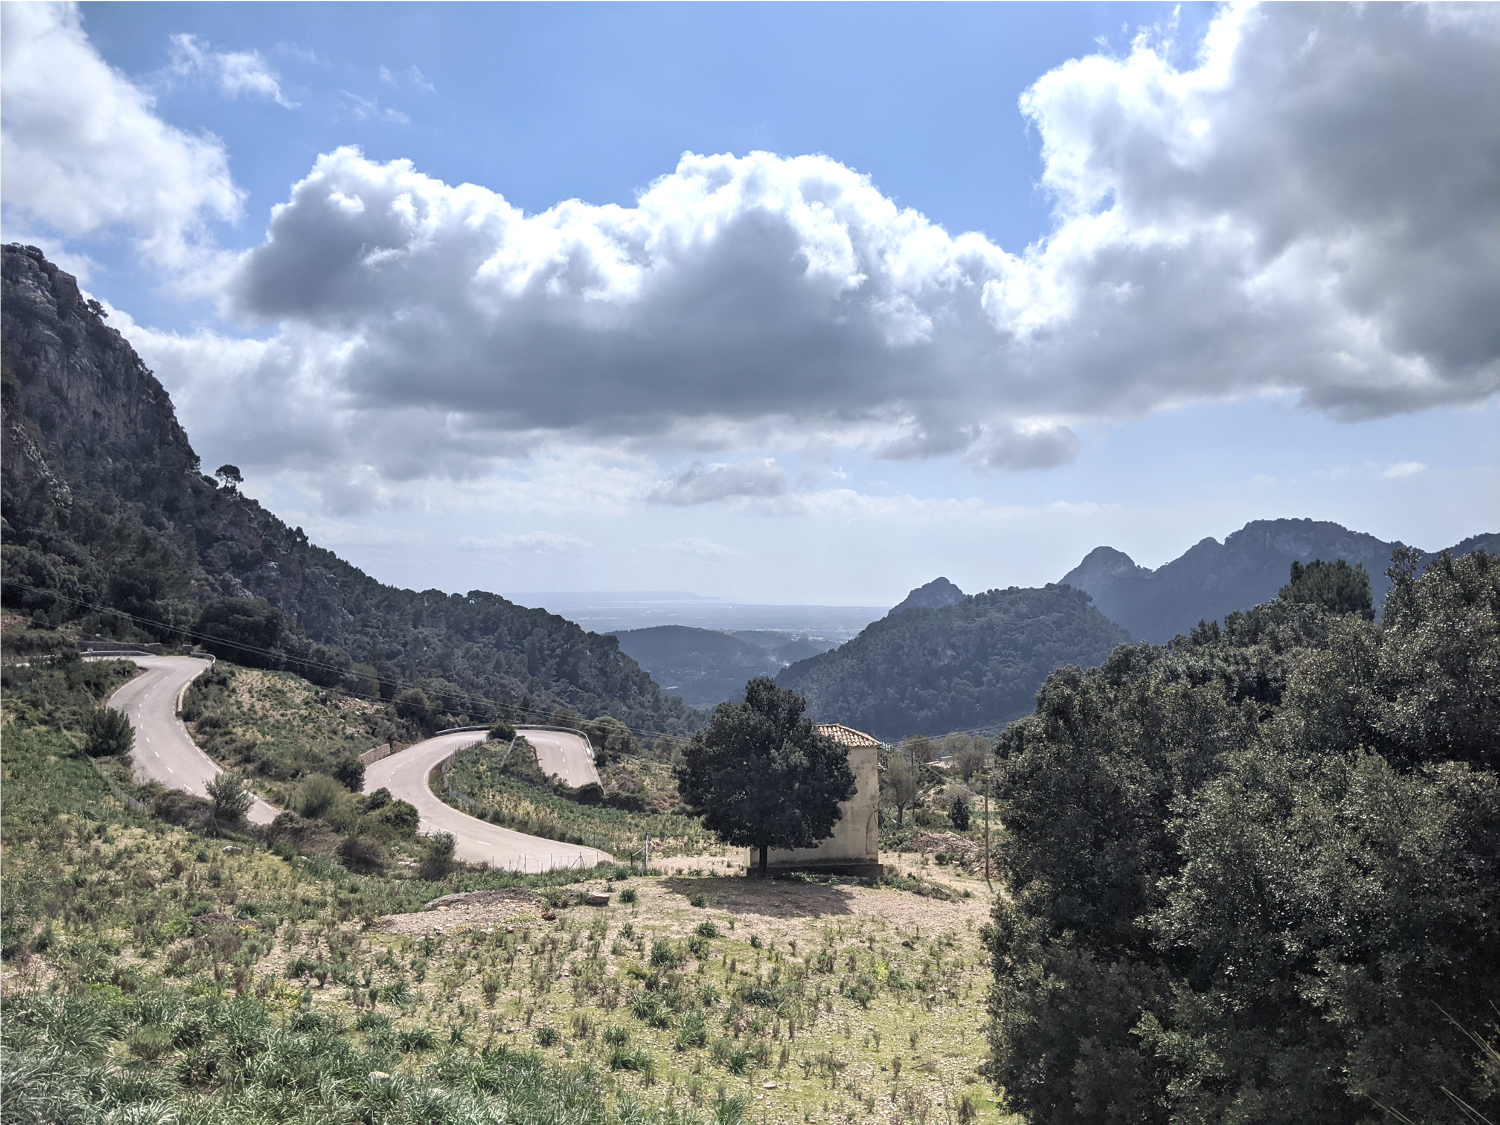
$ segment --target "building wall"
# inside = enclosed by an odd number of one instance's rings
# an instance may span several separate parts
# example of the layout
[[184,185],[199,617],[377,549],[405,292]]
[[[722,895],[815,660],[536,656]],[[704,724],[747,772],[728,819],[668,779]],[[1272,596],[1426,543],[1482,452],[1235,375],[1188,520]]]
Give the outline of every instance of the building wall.
[[[857,782],[855,795],[841,805],[842,816],[835,826],[832,837],[809,849],[771,849],[768,854],[768,866],[772,869],[824,870],[869,875],[880,874],[878,813],[879,791],[878,750],[874,746],[848,748],[849,764]],[[746,849],[747,868],[758,869],[758,856],[753,849]]]

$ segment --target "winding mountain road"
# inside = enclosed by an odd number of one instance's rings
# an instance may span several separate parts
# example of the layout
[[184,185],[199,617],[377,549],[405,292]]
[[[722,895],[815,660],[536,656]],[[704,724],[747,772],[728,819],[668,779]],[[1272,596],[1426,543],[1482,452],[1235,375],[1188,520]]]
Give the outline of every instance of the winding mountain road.
[[[207,783],[223,771],[192,740],[177,713],[179,699],[190,682],[212,665],[210,661],[193,657],[130,655],[117,658],[129,659],[143,669],[143,673],[118,689],[110,698],[108,705],[128,716],[136,735],[132,756],[135,776],[142,781],[156,781],[168,788],[180,789],[196,796],[207,798]],[[270,824],[280,810],[256,796],[247,817],[254,824]]]
[[575,788],[588,784],[602,784],[586,738],[577,733],[530,726],[521,726],[516,729],[534,748],[539,766],[545,773]]
[[[455,837],[455,857],[470,863],[487,863],[494,867],[534,872],[574,866],[591,867],[602,862],[612,862],[612,856],[600,850],[527,835],[468,815],[446,804],[430,791],[427,779],[432,769],[460,749],[482,739],[482,732],[467,731],[441,734],[380,760],[366,769],[364,791],[368,793],[383,787],[395,797],[415,805],[420,815],[420,833],[449,832]],[[549,742],[549,752],[563,757],[568,775],[583,776],[594,769],[581,737],[564,735],[556,742]],[[551,736],[555,733],[521,729],[537,749],[540,761],[544,752],[538,743],[544,735]],[[587,769],[575,760],[580,747],[587,762]],[[577,747],[563,740],[576,739]]]
[[[454,732],[426,740],[374,764],[366,772],[365,792],[384,787],[419,810],[421,833],[448,831],[456,837],[455,857],[463,861],[533,872],[612,861],[612,856],[602,851],[524,834],[465,814],[441,801],[427,786],[429,771],[457,750],[482,738],[478,732]],[[206,798],[208,782],[223,771],[192,740],[178,714],[179,702],[188,685],[212,665],[208,660],[189,657],[120,653],[91,659],[128,659],[141,668],[143,673],[115,691],[107,704],[127,716],[136,734],[132,757],[136,777]],[[586,742],[580,735],[524,728],[544,770],[575,786],[600,781]],[[247,817],[252,823],[270,824],[281,810],[256,796]]]

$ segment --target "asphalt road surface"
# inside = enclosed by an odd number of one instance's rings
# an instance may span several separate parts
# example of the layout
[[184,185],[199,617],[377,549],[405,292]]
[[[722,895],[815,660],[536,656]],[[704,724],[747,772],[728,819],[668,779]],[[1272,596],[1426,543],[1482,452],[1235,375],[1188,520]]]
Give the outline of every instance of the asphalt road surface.
[[432,769],[458,750],[483,739],[483,732],[458,732],[436,736],[390,756],[366,768],[364,790],[367,794],[384,786],[394,797],[414,804],[420,815],[420,833],[427,834],[443,830],[455,835],[455,858],[472,863],[487,863],[494,867],[535,872],[580,865],[587,867],[613,860],[608,853],[585,847],[545,839],[507,829],[467,815],[441,801],[428,787],[428,775]]
[[550,776],[558,779],[575,788],[591,783],[600,785],[600,778],[585,737],[579,734],[522,726],[516,729],[535,749],[539,767]]
[[[125,657],[144,669],[142,674],[117,690],[109,699],[109,706],[127,715],[136,733],[132,757],[136,777],[143,781],[153,781],[206,799],[208,782],[223,770],[195,745],[177,714],[178,698],[189,683],[211,665],[209,661],[196,658],[141,655]],[[269,824],[280,811],[257,796],[247,816],[255,824]]]

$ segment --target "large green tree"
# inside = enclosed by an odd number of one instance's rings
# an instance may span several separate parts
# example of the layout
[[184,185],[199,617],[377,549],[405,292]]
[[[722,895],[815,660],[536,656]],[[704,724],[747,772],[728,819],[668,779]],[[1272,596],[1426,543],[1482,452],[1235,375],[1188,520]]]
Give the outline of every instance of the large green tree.
[[805,716],[806,701],[794,691],[779,689],[771,678],[758,678],[746,684],[744,703],[718,705],[708,726],[692,739],[676,772],[682,799],[727,843],[758,849],[760,873],[766,875],[769,848],[805,848],[829,837],[841,816],[840,803],[853,797],[856,786],[846,750],[819,733]]
[[1201,627],[1168,646],[1122,645],[1098,670],[1061,669],[1047,679],[1033,715],[1007,729],[998,746],[997,795],[1006,830],[999,851],[1011,894],[997,905],[989,936],[996,978],[990,998],[991,1075],[1033,1125],[1242,1123],[1261,1125],[1361,1125],[1382,1119],[1457,1123],[1500,1119],[1500,1091],[1480,1060],[1496,1036],[1493,998],[1500,993],[1500,780],[1494,771],[1500,736],[1500,563],[1481,552],[1436,560],[1419,578],[1415,554],[1398,551],[1380,625],[1341,598],[1288,597]]

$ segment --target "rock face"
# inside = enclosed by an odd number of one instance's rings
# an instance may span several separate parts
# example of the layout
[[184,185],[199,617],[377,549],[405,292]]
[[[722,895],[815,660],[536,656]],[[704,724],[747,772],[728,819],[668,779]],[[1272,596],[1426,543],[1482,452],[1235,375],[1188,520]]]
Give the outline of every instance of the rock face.
[[[1302,519],[1253,521],[1221,543],[1211,537],[1203,540],[1179,557],[1154,571],[1138,566],[1124,553],[1109,547],[1097,547],[1060,581],[1090,594],[1100,611],[1127,630],[1134,639],[1162,643],[1193,628],[1201,620],[1214,620],[1275,598],[1289,577],[1290,563],[1341,559],[1366,567],[1377,608],[1391,585],[1385,575],[1393,550],[1404,545],[1349,530],[1335,523]],[[1450,549],[1456,554],[1500,545],[1500,536],[1490,534],[1470,538]]]
[[4,513],[4,605],[57,620],[95,614],[96,628],[136,626],[161,638],[196,621],[200,605],[221,598],[262,598],[285,616],[298,643],[326,646],[314,654],[320,664],[358,661],[380,666],[382,678],[400,678],[462,698],[523,702],[545,713],[563,705],[588,717],[609,714],[647,730],[681,730],[685,714],[616,643],[540,610],[527,609],[480,590],[464,595],[386,587],[288,526],[254,500],[204,474],[167,393],[119,332],[106,325],[101,308],[81,296],[76,281],[33,248],[11,245],[3,248],[0,341],[3,376],[0,502]]
[[887,617],[912,609],[935,609],[957,604],[963,600],[965,596],[962,590],[945,577],[940,577],[911,591],[903,601],[889,611]]

